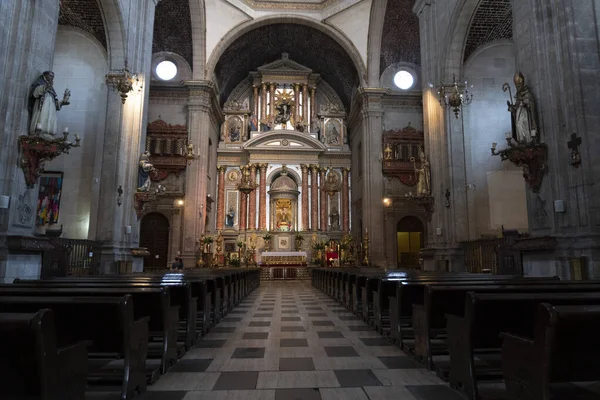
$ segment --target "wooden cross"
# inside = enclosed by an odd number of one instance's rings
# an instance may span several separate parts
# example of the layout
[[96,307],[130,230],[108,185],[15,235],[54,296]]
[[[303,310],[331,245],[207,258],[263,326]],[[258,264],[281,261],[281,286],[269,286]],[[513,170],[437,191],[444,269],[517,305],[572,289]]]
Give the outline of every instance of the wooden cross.
[[576,133],[573,133],[570,138],[572,139],[567,143],[568,147],[571,151],[571,164],[576,167],[578,167],[581,162],[581,159],[579,151],[579,146],[581,145],[582,141],[581,137],[577,137]]

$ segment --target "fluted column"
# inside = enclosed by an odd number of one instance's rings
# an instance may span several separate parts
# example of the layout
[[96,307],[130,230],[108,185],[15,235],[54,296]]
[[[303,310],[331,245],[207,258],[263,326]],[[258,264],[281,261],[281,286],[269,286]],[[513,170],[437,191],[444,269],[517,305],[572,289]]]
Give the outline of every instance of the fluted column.
[[261,112],[260,119],[265,119],[267,115],[267,110],[266,106],[267,100],[267,87],[266,83],[262,83],[261,90],[262,101],[261,102]]
[[225,176],[226,166],[220,166],[217,168],[218,172],[218,178],[217,213],[217,219],[216,224],[217,230],[222,230],[224,227],[224,220],[225,212],[224,214],[225,202],[224,198],[225,194]]
[[349,219],[350,221],[349,214],[349,176],[350,168],[342,168],[342,184],[343,182],[342,191],[342,229],[345,233],[349,231]]
[[318,228],[318,175],[319,167],[316,165],[311,165],[311,210],[311,229],[316,231]]
[[303,97],[302,95],[303,101],[303,112],[302,116],[305,121],[306,121],[308,112],[308,88],[307,84],[304,84],[302,88],[303,90]]
[[258,107],[259,103],[258,98],[259,100],[258,93],[258,87],[255,85],[253,85],[253,112],[257,117],[257,119],[259,115],[259,111]]
[[320,231],[327,231],[327,194],[324,189],[324,186],[327,168],[322,167],[324,168],[320,168],[320,227]]
[[301,163],[302,179],[301,183],[302,187],[302,209],[301,213],[302,217],[302,230],[309,230],[309,195],[308,178],[309,166]]
[[267,229],[266,214],[266,172],[268,164],[259,164],[260,174],[260,186],[259,191],[260,189],[259,198],[259,229],[263,230]]
[[276,84],[272,83],[270,85],[270,97],[269,101],[270,105],[270,111],[269,113],[272,117],[275,113],[275,106],[274,102],[275,90],[275,85]]
[[[256,229],[256,198],[257,194],[255,190],[249,194],[248,215],[249,213],[248,224],[248,229],[252,230]],[[256,183],[256,164],[252,164],[250,167],[250,176],[252,183]]]

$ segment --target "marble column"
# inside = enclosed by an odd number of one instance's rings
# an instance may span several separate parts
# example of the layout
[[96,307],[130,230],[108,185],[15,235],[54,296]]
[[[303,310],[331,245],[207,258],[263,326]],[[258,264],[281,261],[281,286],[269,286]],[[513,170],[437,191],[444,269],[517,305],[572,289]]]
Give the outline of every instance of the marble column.
[[311,230],[315,231],[318,230],[319,221],[318,220],[318,177],[319,165],[310,165],[311,171]]
[[240,191],[239,193],[240,197],[240,206],[239,213],[240,217],[239,222],[239,231],[243,231],[247,230],[248,218],[248,209],[247,205],[248,201],[248,196]]
[[349,197],[350,193],[349,188],[349,176],[350,168],[342,168],[342,194],[341,192],[342,198],[341,197],[342,205],[342,230],[345,232],[349,232],[350,221],[349,204]]
[[258,87],[255,85],[253,85],[253,112],[256,117],[259,118],[259,108],[258,110],[259,102]]
[[[256,200],[257,194],[256,190],[249,194],[248,209],[248,226],[247,226],[249,230],[255,230],[257,226],[256,223]],[[257,165],[253,163],[250,167],[250,178],[253,184],[256,182],[256,172]]]
[[225,207],[225,172],[227,168],[226,166],[218,166],[218,178],[217,213],[217,218],[216,225],[218,231],[224,229]]
[[307,121],[308,111],[308,87],[305,83],[302,87],[303,93],[302,97],[303,107],[303,112],[302,117],[304,121]]
[[269,101],[270,105],[270,109],[269,114],[272,116],[276,115],[275,114],[275,104],[274,100],[275,94],[276,85],[274,83],[270,83],[270,97]]
[[310,89],[310,108],[311,110],[310,115],[310,120],[308,120],[307,123],[311,123],[309,121],[317,115],[316,106],[316,102],[315,98],[316,92],[316,88],[314,87]]
[[324,185],[326,177],[327,168],[322,167],[319,171],[320,177],[320,191],[319,189],[320,195],[320,231],[327,231],[327,194],[324,189]]
[[266,83],[262,83],[261,88],[261,114],[258,119],[266,119],[267,114],[267,110],[266,106],[267,102],[267,87]]
[[301,212],[302,218],[302,230],[306,231],[309,230],[309,188],[308,184],[309,178],[309,166],[305,164],[301,164],[302,178],[301,186],[302,190],[302,199],[301,197],[302,204],[302,208]]
[[267,230],[266,205],[266,172],[268,164],[264,163],[265,164],[259,164],[260,175],[259,212],[259,230]]
[[296,83],[294,85],[294,90],[295,110],[295,119],[297,119],[300,114],[300,101],[299,103],[300,85]]

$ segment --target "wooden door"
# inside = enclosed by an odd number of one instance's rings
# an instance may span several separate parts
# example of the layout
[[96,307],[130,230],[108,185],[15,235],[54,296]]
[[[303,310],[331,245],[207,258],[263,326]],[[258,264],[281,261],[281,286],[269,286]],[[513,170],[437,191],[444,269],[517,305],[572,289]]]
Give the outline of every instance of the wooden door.
[[165,216],[159,213],[150,213],[142,217],[140,229],[140,247],[146,247],[151,255],[144,257],[144,270],[161,269],[167,268],[169,239],[169,221]]
[[397,240],[398,262],[398,266],[405,267],[419,267],[419,253],[424,243],[424,227],[422,223],[417,217],[411,216],[406,216],[399,221],[397,225]]

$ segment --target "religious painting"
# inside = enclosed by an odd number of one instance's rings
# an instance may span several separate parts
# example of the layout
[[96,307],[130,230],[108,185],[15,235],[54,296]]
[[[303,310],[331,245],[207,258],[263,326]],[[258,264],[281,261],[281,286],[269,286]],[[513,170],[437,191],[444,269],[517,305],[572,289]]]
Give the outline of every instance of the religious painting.
[[291,212],[292,205],[290,199],[277,199],[275,204],[276,206],[275,214],[277,230],[282,231],[290,231],[292,227],[292,210]]
[[343,126],[341,122],[337,119],[327,119],[325,123],[324,136],[326,146],[341,146],[343,143]]
[[228,143],[239,143],[242,141],[242,137],[244,133],[243,130],[244,125],[241,117],[235,116],[231,116],[233,117],[228,118],[226,122],[225,141]]
[[228,190],[226,197],[227,202],[226,205],[226,212],[224,224],[226,229],[230,229],[234,228],[237,224],[237,217],[236,213],[238,204],[238,192],[235,190]]
[[60,202],[62,190],[63,176],[63,172],[43,172],[40,177],[37,206],[36,225],[42,225],[58,223],[59,216]]

